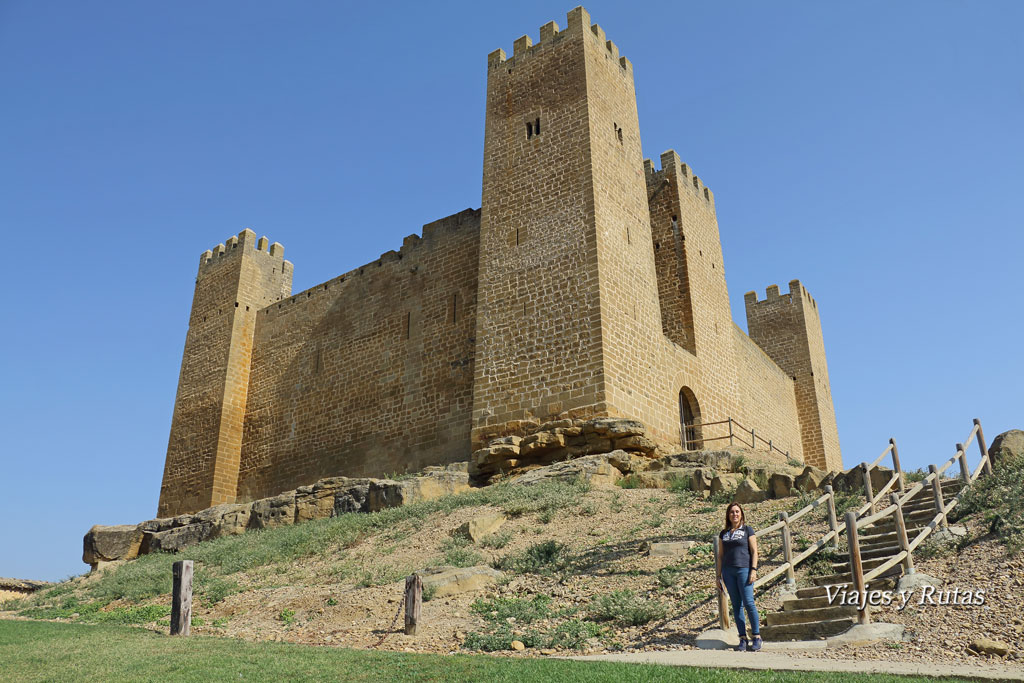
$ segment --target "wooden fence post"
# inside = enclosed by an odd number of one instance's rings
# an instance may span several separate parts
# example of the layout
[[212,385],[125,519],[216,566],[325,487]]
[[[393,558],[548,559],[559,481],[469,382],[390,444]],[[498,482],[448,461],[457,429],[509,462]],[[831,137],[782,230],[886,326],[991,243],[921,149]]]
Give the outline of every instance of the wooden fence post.
[[795,573],[792,561],[793,558],[791,532],[789,524],[789,517],[787,512],[779,512],[779,519],[783,522],[782,533],[782,537],[784,557],[784,561],[789,565],[786,571],[786,580],[789,587],[791,588],[795,586]]
[[722,558],[720,557],[719,540],[717,537],[713,543],[716,571],[715,575],[717,600],[720,628],[727,631],[730,627],[730,623],[727,606],[725,593],[721,587],[721,582],[719,578],[721,575],[721,566]]
[[905,492],[905,486],[904,477],[899,458],[898,449],[893,438],[890,438],[889,442],[892,447],[892,458],[895,471],[898,477],[897,486],[900,492]]
[[416,635],[419,624],[421,620],[422,602],[422,579],[418,574],[414,574],[406,578],[405,597],[405,633],[408,635]]
[[915,573],[915,568],[910,550],[908,537],[903,513],[899,495],[895,493],[891,493],[890,500],[897,507],[895,515],[898,535],[898,539],[901,550],[907,551],[907,555],[903,562],[905,573],[909,575]]
[[838,552],[839,548],[838,530],[836,510],[833,487],[827,484],[824,488],[829,497],[827,501],[828,509],[828,519],[830,531],[835,532],[833,536],[833,550]]
[[874,496],[870,477],[870,468],[866,462],[862,462],[863,480],[866,498],[869,503],[871,502]]
[[172,592],[172,606],[170,630],[170,634],[188,636],[190,632],[190,628],[192,613],[192,597],[193,563],[192,559],[174,562],[172,566],[173,587]]
[[964,487],[970,486],[971,481],[968,461],[964,445],[957,442],[956,447],[960,454],[959,458],[961,471],[961,477]]
[[732,447],[734,444],[733,421],[731,417],[728,418],[729,438],[729,443]]
[[978,432],[977,434],[979,450],[981,451],[982,458],[986,458],[983,470],[985,475],[992,475],[992,463],[990,455],[988,451],[981,425],[980,420],[976,418],[973,421],[978,428]]
[[858,610],[858,624],[870,624],[870,618],[866,601],[866,594],[856,521],[856,512],[851,510],[846,512],[845,519],[848,539],[852,581],[854,588],[858,595],[858,608],[863,608]]
[[948,527],[948,521],[945,513],[943,495],[941,489],[941,484],[936,465],[930,463],[929,468],[929,473],[933,475],[932,484],[935,508],[937,513],[941,515],[940,523],[943,528]]
[[751,428],[750,433],[751,431],[751,448],[752,450],[756,450],[756,442],[755,429]]

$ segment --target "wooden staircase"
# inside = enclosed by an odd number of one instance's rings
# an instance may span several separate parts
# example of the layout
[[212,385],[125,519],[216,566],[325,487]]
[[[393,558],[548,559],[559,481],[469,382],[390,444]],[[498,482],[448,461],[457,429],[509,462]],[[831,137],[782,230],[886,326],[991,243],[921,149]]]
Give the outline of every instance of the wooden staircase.
[[[761,635],[765,641],[813,640],[841,634],[857,623],[857,607],[839,604],[839,599],[829,606],[826,586],[835,594],[837,590],[853,590],[853,579],[849,559],[833,563],[834,574],[812,577],[813,587],[799,588],[791,598],[784,598],[782,610],[767,615],[761,627]],[[880,566],[901,552],[895,521],[891,516],[867,528],[859,536],[862,568],[866,572]],[[930,487],[925,487],[902,506],[908,535],[913,537],[933,519],[937,512],[933,493]],[[867,586],[867,591],[890,589],[903,573],[902,564],[896,564]],[[942,499],[948,500],[955,496],[963,486],[959,480],[941,480]]]

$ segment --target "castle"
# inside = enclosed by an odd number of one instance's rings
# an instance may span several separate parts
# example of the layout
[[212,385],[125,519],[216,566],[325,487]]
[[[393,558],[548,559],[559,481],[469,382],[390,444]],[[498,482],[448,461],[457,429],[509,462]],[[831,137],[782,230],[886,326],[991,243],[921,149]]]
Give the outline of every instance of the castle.
[[553,22],[543,25],[536,46],[527,35],[516,40],[512,57],[498,49],[488,56],[486,123],[481,210],[468,210],[431,223],[371,263],[294,295],[291,291],[293,268],[280,246],[247,230],[201,255],[175,404],[158,512],[162,518],[219,504],[257,499],[334,475],[375,476],[468,459],[490,436],[521,433],[536,423],[567,417],[621,416],[643,421],[651,437],[666,447],[701,447],[705,423],[732,418],[769,436],[791,456],[826,470],[842,467],[817,303],[797,280],[785,295],[770,286],[764,301],[751,291],[745,298],[749,337],[732,322],[713,194],[672,150],[661,155],[659,170],[642,156],[632,65],[580,7],[569,12],[564,30]]

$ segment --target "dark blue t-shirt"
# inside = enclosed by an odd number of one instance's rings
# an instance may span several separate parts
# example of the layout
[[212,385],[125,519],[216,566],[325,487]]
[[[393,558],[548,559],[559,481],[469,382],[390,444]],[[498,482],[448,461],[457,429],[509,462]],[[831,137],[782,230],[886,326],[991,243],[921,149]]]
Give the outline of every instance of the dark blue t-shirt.
[[751,560],[748,538],[754,536],[754,530],[749,526],[745,525],[737,529],[728,531],[724,530],[720,532],[719,537],[722,542],[722,566],[750,568]]

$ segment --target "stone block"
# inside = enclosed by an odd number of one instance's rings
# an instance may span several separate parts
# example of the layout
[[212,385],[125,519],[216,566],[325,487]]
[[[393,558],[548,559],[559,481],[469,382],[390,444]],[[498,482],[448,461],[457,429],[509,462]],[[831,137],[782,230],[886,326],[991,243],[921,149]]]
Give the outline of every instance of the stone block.
[[494,585],[499,579],[503,578],[503,573],[490,567],[480,566],[461,568],[442,566],[419,571],[424,589],[431,588],[436,598],[468,592],[479,591]]
[[158,552],[176,552],[195,545],[209,539],[213,526],[211,522],[197,522],[159,532],[145,532],[143,542],[143,549],[145,553]]
[[819,489],[824,483],[827,473],[824,471],[809,465],[807,465],[799,475],[795,478],[794,483],[795,488],[799,491],[806,492],[811,492]]
[[292,490],[275,496],[254,501],[251,506],[251,514],[248,526],[253,529],[262,529],[279,527],[293,524],[295,520],[295,508],[296,492]]
[[94,525],[83,539],[83,562],[95,566],[102,562],[133,559],[138,556],[142,542],[143,533],[138,525],[116,525],[112,526]]
[[502,513],[495,513],[476,517],[464,523],[453,532],[453,535],[467,538],[476,543],[486,536],[493,534],[508,520]]
[[761,502],[767,499],[768,493],[760,488],[751,478],[744,478],[739,484],[733,497],[733,501],[743,504],[756,503]]
[[614,442],[615,449],[619,449],[643,453],[648,455],[654,453],[657,449],[657,444],[648,437],[640,435],[633,435],[616,439]]
[[769,484],[768,492],[772,498],[781,498],[793,495],[794,477],[789,474],[776,472],[769,475],[768,486]]
[[685,555],[687,551],[695,545],[695,541],[683,541],[679,542],[653,542],[648,544],[648,555],[651,557],[679,557]]

